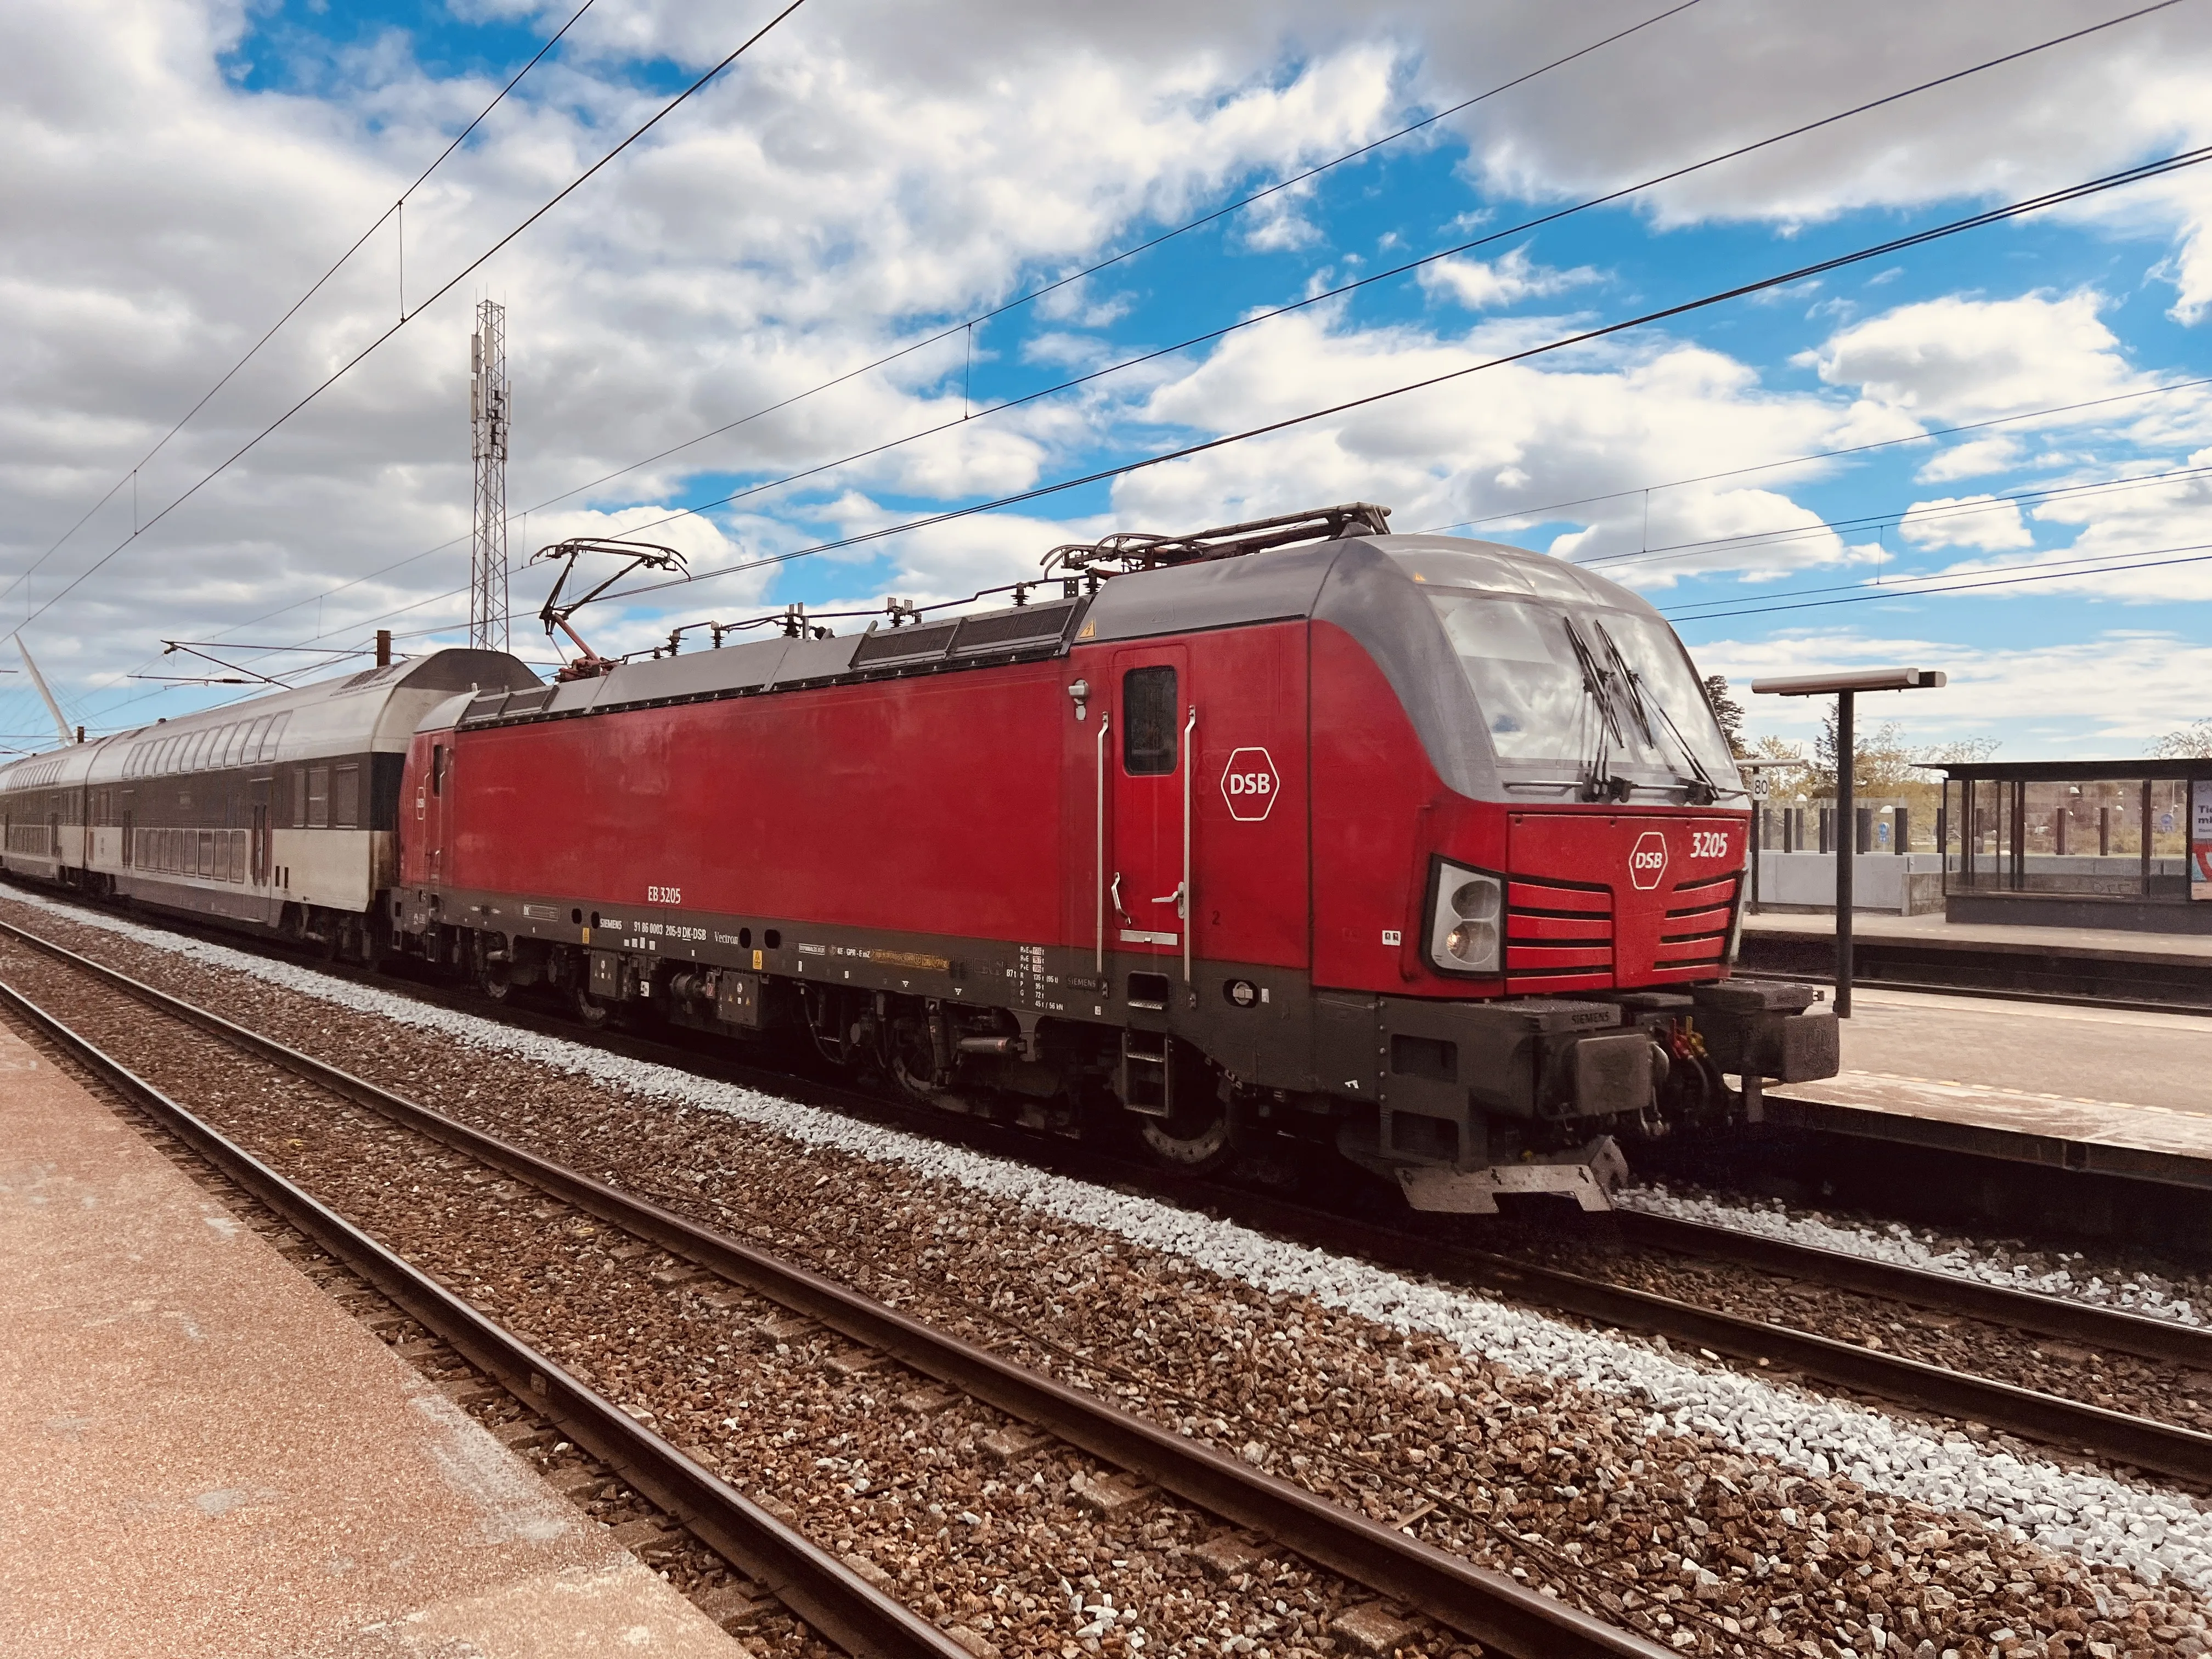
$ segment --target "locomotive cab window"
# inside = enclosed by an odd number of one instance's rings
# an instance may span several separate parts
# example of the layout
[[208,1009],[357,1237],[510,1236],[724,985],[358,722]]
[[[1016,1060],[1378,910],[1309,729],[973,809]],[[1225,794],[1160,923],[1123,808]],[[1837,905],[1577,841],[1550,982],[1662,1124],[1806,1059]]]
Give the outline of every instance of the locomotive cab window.
[[431,794],[441,796],[446,760],[446,750],[443,744],[433,744],[430,773]]
[[1177,671],[1171,665],[1158,665],[1130,669],[1123,674],[1122,725],[1123,769],[1130,775],[1158,775],[1171,774],[1176,770],[1178,737],[1176,717],[1178,709]]

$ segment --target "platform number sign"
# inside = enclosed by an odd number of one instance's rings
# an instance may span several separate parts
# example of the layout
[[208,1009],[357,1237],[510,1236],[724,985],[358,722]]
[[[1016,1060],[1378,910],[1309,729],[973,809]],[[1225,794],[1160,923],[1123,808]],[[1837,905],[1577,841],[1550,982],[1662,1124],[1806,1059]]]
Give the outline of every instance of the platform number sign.
[[1629,869],[1632,884],[1638,890],[1649,890],[1657,886],[1664,874],[1668,860],[1668,847],[1663,833],[1654,830],[1644,833],[1635,843],[1629,855]]
[[1267,750],[1255,746],[1237,749],[1229,755],[1221,781],[1222,792],[1232,819],[1243,822],[1261,822],[1269,816],[1279,789],[1279,778]]
[[2193,781],[2191,845],[2191,896],[2193,900],[2212,900],[2212,780],[2199,780]]

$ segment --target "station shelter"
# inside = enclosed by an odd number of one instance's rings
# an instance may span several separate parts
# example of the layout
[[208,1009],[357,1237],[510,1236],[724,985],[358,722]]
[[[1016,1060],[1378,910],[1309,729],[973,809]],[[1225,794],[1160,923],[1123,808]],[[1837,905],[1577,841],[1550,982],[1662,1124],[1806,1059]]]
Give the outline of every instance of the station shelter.
[[1954,921],[2212,933],[2212,758],[1948,763],[1938,825],[1946,916]]

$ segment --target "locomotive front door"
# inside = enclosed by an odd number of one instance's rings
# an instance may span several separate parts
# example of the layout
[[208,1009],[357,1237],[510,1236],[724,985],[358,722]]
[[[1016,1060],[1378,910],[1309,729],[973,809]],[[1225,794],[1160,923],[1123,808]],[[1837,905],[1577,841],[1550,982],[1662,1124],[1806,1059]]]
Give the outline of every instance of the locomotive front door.
[[446,879],[446,851],[449,812],[447,792],[450,785],[453,750],[445,742],[432,743],[427,779],[418,782],[415,812],[423,854],[422,880],[435,886]]
[[1107,863],[1106,923],[1109,945],[1126,951],[1182,957],[1189,910],[1189,820],[1193,697],[1187,648],[1179,645],[1120,651],[1114,659],[1111,786],[1113,830]]

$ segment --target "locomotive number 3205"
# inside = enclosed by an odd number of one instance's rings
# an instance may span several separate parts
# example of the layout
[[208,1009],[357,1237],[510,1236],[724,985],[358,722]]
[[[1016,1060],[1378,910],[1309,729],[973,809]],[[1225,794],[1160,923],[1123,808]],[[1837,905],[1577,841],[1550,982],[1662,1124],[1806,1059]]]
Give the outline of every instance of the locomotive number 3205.
[[683,902],[680,887],[664,885],[649,885],[646,890],[647,902],[650,903],[675,905]]
[[1692,838],[1693,842],[1692,854],[1692,858],[1725,857],[1729,853],[1729,837],[1726,832],[1694,831]]

